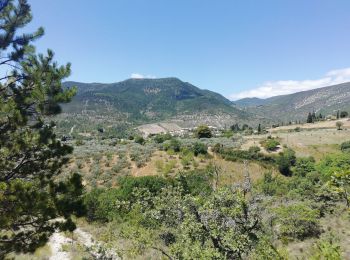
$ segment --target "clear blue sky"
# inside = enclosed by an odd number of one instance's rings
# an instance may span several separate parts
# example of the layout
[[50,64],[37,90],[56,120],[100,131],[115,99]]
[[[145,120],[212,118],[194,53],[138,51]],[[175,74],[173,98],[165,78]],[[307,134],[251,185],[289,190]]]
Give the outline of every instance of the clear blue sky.
[[350,67],[350,0],[344,0],[218,0],[39,0],[30,0],[34,18],[30,28],[42,25],[46,31],[46,35],[36,43],[40,52],[48,48],[54,49],[59,63],[71,62],[73,72],[70,80],[86,82],[115,82],[129,78],[132,73],[162,77],[174,76],[200,87],[216,91],[226,96],[259,87],[266,81],[319,79],[332,70]]

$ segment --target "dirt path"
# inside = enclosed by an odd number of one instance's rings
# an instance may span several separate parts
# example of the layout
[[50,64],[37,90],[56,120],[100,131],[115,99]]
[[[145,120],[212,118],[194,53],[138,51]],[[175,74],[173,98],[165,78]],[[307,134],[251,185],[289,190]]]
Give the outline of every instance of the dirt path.
[[120,259],[114,251],[109,249],[106,249],[102,243],[94,240],[91,234],[78,228],[73,232],[77,239],[72,241],[72,239],[68,238],[62,233],[57,232],[52,235],[49,240],[48,245],[50,246],[52,254],[49,259],[52,260],[70,260],[71,256],[69,252],[63,250],[63,245],[72,243],[79,244],[85,247],[91,255],[96,259],[106,258],[111,259]]
[[71,259],[70,256],[69,252],[63,251],[62,246],[65,244],[71,243],[73,241],[72,240],[66,237],[61,233],[54,233],[50,238],[48,243],[51,249],[52,254],[49,259],[52,260],[67,260]]

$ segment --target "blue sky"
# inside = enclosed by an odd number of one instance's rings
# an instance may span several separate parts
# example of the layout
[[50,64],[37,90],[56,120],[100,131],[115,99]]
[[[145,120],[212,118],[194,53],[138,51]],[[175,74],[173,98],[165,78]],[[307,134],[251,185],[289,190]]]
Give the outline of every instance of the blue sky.
[[213,90],[233,99],[252,96],[264,97],[295,92],[350,80],[350,0],[344,0],[215,0],[75,0],[30,0],[34,18],[28,30],[41,25],[46,29],[46,35],[36,43],[40,53],[50,48],[55,51],[57,60],[61,63],[71,62],[73,72],[70,80],[86,82],[116,82],[133,76],[156,77],[165,77],[174,76],[202,88]]

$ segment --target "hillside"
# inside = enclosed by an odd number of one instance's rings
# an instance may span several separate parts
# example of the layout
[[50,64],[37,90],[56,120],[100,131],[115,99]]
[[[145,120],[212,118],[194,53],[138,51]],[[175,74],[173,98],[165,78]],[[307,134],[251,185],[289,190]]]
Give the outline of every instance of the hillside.
[[72,102],[63,107],[65,115],[83,116],[87,119],[93,119],[93,123],[105,121],[112,122],[116,120],[137,123],[164,121],[176,121],[176,123],[186,126],[196,125],[200,123],[211,123],[217,125],[229,124],[234,122],[247,120],[251,116],[247,113],[233,106],[231,102],[219,94],[208,90],[202,90],[189,83],[184,82],[176,78],[163,78],[159,79],[129,79],[121,82],[109,84],[93,83],[65,82],[66,87],[77,86],[78,91]]
[[258,115],[262,115],[275,121],[282,121],[305,120],[308,113],[314,111],[317,113],[321,113],[325,115],[332,114],[338,110],[343,110],[350,111],[350,83],[344,83],[342,84],[300,92],[288,95],[277,96],[266,99],[248,98],[236,101],[234,103],[241,108],[248,112]]

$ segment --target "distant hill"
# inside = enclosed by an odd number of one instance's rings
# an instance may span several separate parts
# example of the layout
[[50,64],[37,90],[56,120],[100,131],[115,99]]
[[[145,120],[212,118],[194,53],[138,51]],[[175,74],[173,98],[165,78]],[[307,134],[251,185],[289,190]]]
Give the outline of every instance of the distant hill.
[[189,126],[204,123],[224,126],[239,121],[251,121],[252,117],[250,114],[235,107],[228,99],[217,93],[207,90],[200,89],[192,84],[182,81],[176,78],[162,78],[160,79],[129,79],[121,82],[109,84],[95,83],[65,82],[66,87],[77,86],[78,92],[72,102],[63,106],[65,114],[84,115],[89,115],[89,118],[94,117],[97,121],[103,117],[106,119],[111,117],[138,123],[157,121],[175,121],[181,125]]
[[306,120],[307,114],[313,111],[317,113],[321,113],[324,115],[335,114],[337,110],[345,110],[350,112],[350,83],[342,83],[344,84],[335,85],[292,94],[272,97],[267,99],[249,98],[239,100],[234,102],[236,104],[247,112],[262,116],[273,121],[283,121]]
[[252,98],[245,98],[232,102],[235,104],[240,107],[248,107],[262,105],[267,103],[267,99],[262,99],[254,97]]

